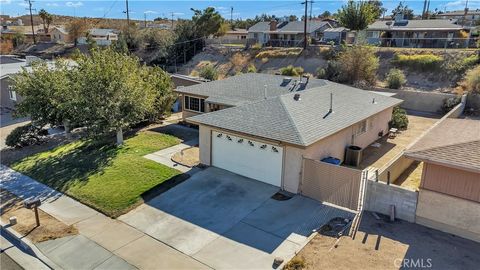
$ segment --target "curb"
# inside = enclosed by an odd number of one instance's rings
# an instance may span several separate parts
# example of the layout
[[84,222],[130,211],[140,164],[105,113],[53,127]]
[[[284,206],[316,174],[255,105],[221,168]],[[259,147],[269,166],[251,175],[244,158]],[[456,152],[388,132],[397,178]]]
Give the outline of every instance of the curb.
[[14,240],[14,242],[18,243],[20,249],[26,253],[35,257],[41,262],[51,269],[63,269],[47,257],[28,239],[24,237],[17,232],[12,228],[8,227],[5,223],[0,221],[0,232],[5,233],[4,236]]

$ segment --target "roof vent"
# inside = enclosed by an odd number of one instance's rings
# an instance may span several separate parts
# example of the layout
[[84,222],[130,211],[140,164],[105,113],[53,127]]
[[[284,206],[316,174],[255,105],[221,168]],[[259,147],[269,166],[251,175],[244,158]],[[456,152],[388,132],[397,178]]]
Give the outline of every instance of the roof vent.
[[372,104],[377,104],[376,99],[375,101],[375,97],[374,99],[373,97]]
[[300,95],[301,94],[297,93],[295,94],[294,95],[294,100],[297,101],[301,100]]

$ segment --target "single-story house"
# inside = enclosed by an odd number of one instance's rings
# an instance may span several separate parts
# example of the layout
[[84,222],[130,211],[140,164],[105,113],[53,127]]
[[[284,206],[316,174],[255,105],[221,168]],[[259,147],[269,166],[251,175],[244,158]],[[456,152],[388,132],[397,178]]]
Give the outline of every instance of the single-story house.
[[455,119],[447,118],[432,128],[429,132],[405,152],[405,157],[424,162],[418,198],[416,214],[416,222],[420,224],[476,241],[480,241],[480,121],[468,119]]
[[[264,45],[279,46],[298,46],[303,44],[304,36],[304,21],[284,21],[278,22],[274,20],[270,22],[259,22],[248,29],[248,38],[254,42]],[[325,30],[332,27],[328,22],[312,20],[307,22],[307,34],[309,38],[317,39],[321,39]]]
[[331,28],[325,29],[324,34],[323,40],[326,42],[334,42],[335,44],[339,44],[347,40],[347,34],[349,33],[349,29],[348,29],[344,27],[337,27],[335,28]]
[[235,29],[227,31],[226,32],[223,36],[219,37],[219,39],[228,40],[246,40],[248,35],[248,31],[246,29],[242,29],[238,28],[236,29]]
[[66,29],[62,27],[58,27],[56,26],[51,29],[50,30],[51,41],[53,42],[62,43],[71,43],[74,41],[73,40]]
[[469,40],[463,36],[466,30],[463,26],[456,24],[455,20],[436,19],[428,20],[410,20],[404,19],[400,16],[396,16],[395,20],[391,21],[380,20],[373,23],[366,28],[366,34],[367,42],[371,44],[390,47],[405,47],[428,48],[461,47],[467,45]]
[[23,67],[27,67],[27,63],[24,59],[20,59],[12,56],[1,56],[1,60],[0,67],[1,71],[0,82],[0,101],[1,99],[0,106],[1,108],[6,109],[13,110],[16,104],[21,101],[21,98],[12,87],[12,76],[17,73],[21,71]]
[[[118,39],[118,35],[120,31],[119,31],[115,29],[105,29],[93,28],[88,31],[88,35],[95,41],[97,45],[102,46],[108,46],[112,44],[112,41],[117,41]],[[87,37],[83,37],[78,39],[78,43],[81,44],[87,44]]]
[[364,148],[388,132],[393,108],[403,101],[385,96],[324,80],[301,78],[291,78],[275,75],[251,73],[234,76],[226,79],[177,89],[184,99],[184,116],[187,122],[199,126],[200,163],[217,167],[276,186],[289,192],[298,193],[301,180],[303,156],[319,160],[326,157],[332,157],[344,161],[346,147],[354,145]]

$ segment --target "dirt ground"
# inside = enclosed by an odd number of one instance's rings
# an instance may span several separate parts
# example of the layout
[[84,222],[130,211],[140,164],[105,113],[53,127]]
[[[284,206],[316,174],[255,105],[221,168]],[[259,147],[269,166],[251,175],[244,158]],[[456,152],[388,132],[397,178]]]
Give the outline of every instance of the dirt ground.
[[342,238],[336,247],[334,245],[337,239],[325,236],[318,235],[295,257],[304,261],[305,269],[392,269],[421,268],[444,269],[477,269],[480,264],[480,257],[477,253],[480,249],[480,243],[471,241],[415,224],[403,221],[387,222],[387,218],[377,221],[369,212],[365,212],[362,219],[359,230],[353,239],[346,236]]
[[65,236],[79,234],[76,228],[72,226],[68,226],[49,215],[41,210],[39,210],[40,226],[36,228],[35,216],[33,210],[27,209],[23,207],[23,200],[4,189],[0,189],[0,214],[2,222],[7,223],[9,222],[9,218],[13,216],[17,217],[17,224],[12,227],[14,230],[30,239],[34,242],[40,242],[60,238]]
[[364,169],[368,167],[372,167],[380,169],[409,146],[413,142],[425,131],[430,128],[433,124],[439,120],[439,117],[429,117],[412,115],[408,115],[409,125],[407,130],[401,131],[399,133],[395,138],[391,138],[383,137],[377,141],[382,145],[379,149],[371,146],[365,148],[362,161],[360,165],[360,168]]
[[172,158],[173,161],[188,167],[192,167],[197,165],[200,163],[199,158],[199,147],[192,147],[183,150],[173,155]]
[[423,167],[423,162],[420,162],[416,161],[406,169],[397,179],[394,184],[414,190],[418,191],[420,184],[422,175]]

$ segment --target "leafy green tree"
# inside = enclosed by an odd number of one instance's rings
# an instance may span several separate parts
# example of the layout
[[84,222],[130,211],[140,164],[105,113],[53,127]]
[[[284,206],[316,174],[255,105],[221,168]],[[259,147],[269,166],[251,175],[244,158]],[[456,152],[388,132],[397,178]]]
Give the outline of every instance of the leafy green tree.
[[118,146],[123,143],[123,130],[133,124],[146,119],[150,115],[156,113],[155,108],[157,100],[171,91],[171,85],[163,82],[168,80],[166,73],[153,73],[159,70],[150,71],[148,67],[141,65],[138,59],[109,49],[91,51],[91,56],[85,56],[77,60],[79,73],[76,86],[82,92],[81,101],[81,119],[94,133],[108,133],[116,130]]
[[208,7],[202,11],[202,10],[195,9],[191,9],[194,13],[192,20],[194,23],[198,32],[201,36],[205,37],[211,35],[216,35],[221,27],[221,25],[224,21],[223,17],[212,7]]
[[400,2],[398,6],[394,9],[392,11],[392,15],[394,18],[397,14],[402,13],[404,17],[404,18],[410,20],[414,18],[414,13],[413,9],[409,8],[408,5],[404,5],[403,2]]
[[383,2],[379,0],[368,0],[368,2],[366,3],[370,4],[375,14],[375,19],[379,19],[387,10],[387,9],[383,7]]
[[53,22],[53,15],[47,12],[46,10],[42,9],[41,9],[38,14],[40,17],[42,21],[43,26],[45,33],[48,33],[50,24]]
[[155,95],[156,95],[153,106],[153,110],[148,113],[147,116],[151,121],[155,121],[160,119],[169,114],[176,97],[172,91],[173,85],[169,75],[165,71],[158,67],[153,67],[151,68],[144,68],[143,71],[145,72],[144,76],[146,79],[146,83],[152,87],[156,91]]
[[323,19],[330,18],[332,15],[330,11],[325,11],[317,17],[319,17],[319,18]]
[[17,104],[16,113],[21,116],[30,116],[32,120],[36,125],[43,126],[47,124],[55,125],[64,123],[70,121],[75,118],[78,93],[76,93],[76,89],[73,85],[74,72],[69,70],[70,68],[67,62],[60,59],[55,62],[54,68],[50,67],[44,62],[34,62],[31,73],[24,69],[13,78],[14,83],[13,86],[16,92],[23,97],[23,101]]
[[372,5],[365,1],[357,1],[349,0],[347,4],[342,6],[342,8],[338,10],[338,15],[337,15],[341,25],[352,30],[358,31],[367,28],[367,26],[375,21],[377,14],[375,10]]

